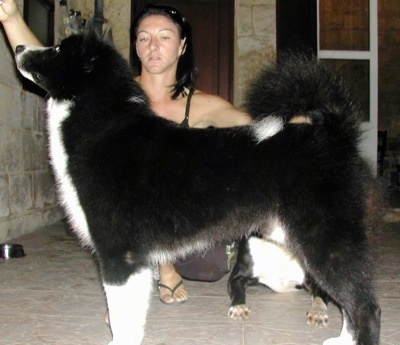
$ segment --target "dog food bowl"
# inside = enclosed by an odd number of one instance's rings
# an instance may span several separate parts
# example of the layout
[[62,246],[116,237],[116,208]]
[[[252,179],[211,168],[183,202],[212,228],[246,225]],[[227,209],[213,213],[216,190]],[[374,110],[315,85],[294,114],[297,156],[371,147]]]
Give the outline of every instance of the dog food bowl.
[[6,259],[17,258],[24,257],[25,255],[24,250],[22,245],[18,244],[0,244],[0,254],[1,258]]

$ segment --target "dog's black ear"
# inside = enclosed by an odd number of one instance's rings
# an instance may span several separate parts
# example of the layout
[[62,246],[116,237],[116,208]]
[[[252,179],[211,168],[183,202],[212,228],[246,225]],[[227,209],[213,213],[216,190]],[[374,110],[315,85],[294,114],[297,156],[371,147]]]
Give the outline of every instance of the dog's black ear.
[[84,34],[86,35],[91,34],[96,32],[94,22],[94,17],[92,16],[90,16],[86,21],[84,29]]
[[113,29],[109,28],[105,31],[103,35],[97,30],[96,25],[94,20],[94,16],[90,16],[86,22],[84,33],[87,38],[88,36],[91,40],[92,39],[94,35],[96,38],[101,40],[101,39],[106,43],[112,46],[115,46],[113,38],[112,30]]
[[113,34],[112,33],[112,28],[108,28],[105,32],[103,36],[103,40],[107,43],[113,46],[114,46]]
[[97,27],[96,24],[94,17],[95,16],[90,16],[87,20],[85,24],[84,31],[84,35],[86,38],[93,39],[101,40],[102,38],[101,27]]

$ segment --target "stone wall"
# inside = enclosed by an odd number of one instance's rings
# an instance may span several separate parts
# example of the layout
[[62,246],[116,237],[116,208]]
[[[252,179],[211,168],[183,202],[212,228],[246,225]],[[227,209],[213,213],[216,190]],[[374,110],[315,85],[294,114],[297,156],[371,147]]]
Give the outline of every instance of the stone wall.
[[[0,31],[0,54],[1,58],[0,71],[0,203],[0,242],[4,241],[35,230],[58,221],[62,215],[57,205],[53,180],[49,167],[47,157],[43,99],[22,89],[21,83],[17,76],[13,55],[9,47],[8,42],[3,31]],[[23,1],[19,1],[21,10]]]
[[275,0],[236,0],[235,19],[235,42],[234,71],[234,105],[240,108],[243,104],[246,90],[248,85],[256,76],[260,69],[276,59],[276,25]]
[[[0,209],[0,243],[59,221],[64,215],[58,206],[54,182],[48,162],[45,122],[44,99],[34,94],[23,90],[20,78],[16,71],[12,53],[1,27],[0,38],[0,53],[2,60],[0,67]],[[117,48],[128,58],[129,54],[130,0],[114,0],[111,6],[105,6],[104,16],[108,20],[104,27],[112,26]],[[69,1],[69,8],[81,11],[84,18],[93,13],[94,1]],[[59,10],[59,2],[55,1],[55,31],[56,42],[60,41],[64,36]],[[18,0],[19,7],[23,12],[23,0]]]
[[[112,28],[113,32],[114,43],[119,51],[124,57],[129,58],[130,40],[130,22],[131,0],[116,0],[110,1],[104,0],[104,13],[105,23],[103,29]],[[70,9],[81,12],[84,19],[94,14],[94,0],[69,0],[68,3]]]

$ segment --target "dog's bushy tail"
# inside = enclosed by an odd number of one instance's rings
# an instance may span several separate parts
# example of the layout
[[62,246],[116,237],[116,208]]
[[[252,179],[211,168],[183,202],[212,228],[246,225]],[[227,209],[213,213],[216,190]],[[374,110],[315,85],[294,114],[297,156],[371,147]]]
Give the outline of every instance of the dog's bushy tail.
[[257,119],[272,115],[282,117],[285,123],[289,122],[291,118],[301,115],[311,118],[312,122],[315,126],[322,126],[331,138],[335,136],[341,145],[350,144],[354,145],[359,141],[360,135],[359,125],[361,118],[361,109],[353,100],[346,84],[341,75],[331,72],[315,57],[304,55],[288,54],[283,59],[264,70],[250,87],[247,97],[247,109]]

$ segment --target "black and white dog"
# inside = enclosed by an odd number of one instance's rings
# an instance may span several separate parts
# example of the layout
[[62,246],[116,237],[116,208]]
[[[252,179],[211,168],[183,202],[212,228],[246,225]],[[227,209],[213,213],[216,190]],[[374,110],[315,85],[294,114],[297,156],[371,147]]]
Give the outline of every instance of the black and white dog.
[[[32,48],[19,46],[16,51],[17,66],[23,75],[49,92],[47,106],[50,155],[58,187],[60,199],[81,242],[92,249],[98,259],[108,306],[114,345],[140,344],[143,336],[154,271],[158,264],[172,261],[195,251],[205,251],[219,242],[256,232],[284,244],[297,259],[300,265],[343,311],[344,325],[340,338],[328,340],[326,344],[378,345],[380,334],[380,311],[373,287],[373,265],[365,231],[367,183],[371,176],[360,157],[357,145],[359,135],[358,114],[339,78],[329,75],[319,63],[303,58],[293,58],[266,71],[255,88],[250,91],[250,110],[258,119],[251,126],[220,129],[186,129],[154,115],[142,90],[134,81],[129,65],[106,38],[101,39],[90,29],[84,34],[67,38],[58,46],[50,48]],[[309,117],[313,124],[289,124],[290,118],[299,114]]]

